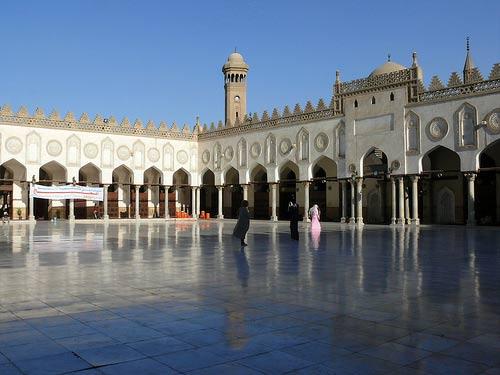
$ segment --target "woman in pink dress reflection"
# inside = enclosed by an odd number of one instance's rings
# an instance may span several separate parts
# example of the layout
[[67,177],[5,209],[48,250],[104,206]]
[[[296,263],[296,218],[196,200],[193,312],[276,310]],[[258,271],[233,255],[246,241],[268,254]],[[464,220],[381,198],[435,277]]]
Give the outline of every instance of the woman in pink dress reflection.
[[309,215],[311,219],[311,232],[317,232],[321,231],[321,225],[319,221],[320,219],[320,210],[317,204],[314,204],[310,210],[309,211]]

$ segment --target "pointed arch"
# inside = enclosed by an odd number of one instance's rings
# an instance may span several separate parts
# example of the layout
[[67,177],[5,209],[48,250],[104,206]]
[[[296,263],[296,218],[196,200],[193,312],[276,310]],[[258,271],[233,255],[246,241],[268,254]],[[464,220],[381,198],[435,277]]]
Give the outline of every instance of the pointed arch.
[[214,186],[215,184],[215,173],[209,168],[205,168],[202,174],[201,175],[201,184],[203,185],[207,185]]
[[190,185],[191,183],[191,175],[185,168],[181,167],[174,172],[173,177],[173,184],[176,185]]
[[419,162],[419,167],[421,172],[436,171],[440,170],[447,171],[460,171],[461,167],[460,157],[456,152],[442,145],[438,145],[433,148],[425,153],[422,157]]
[[46,163],[39,168],[39,180],[51,181],[54,183],[67,183],[67,171],[65,167],[61,164],[56,161],[51,161]]
[[250,170],[250,181],[253,182],[267,182],[267,170],[263,165],[259,163],[255,163]]
[[113,170],[112,175],[113,183],[132,184],[134,183],[134,174],[132,170],[127,166],[123,164],[121,164]]
[[317,168],[321,168],[325,171],[326,177],[337,177],[337,163],[332,159],[326,156],[322,155],[321,154],[310,166],[310,170],[308,171],[308,175],[313,178],[315,177],[315,172]]
[[297,164],[290,160],[286,160],[285,162],[281,164],[278,170],[279,174],[279,179],[289,180],[289,178],[282,176],[288,176],[291,171],[295,176],[294,180],[299,178],[299,168]]
[[360,171],[362,174],[362,176],[367,175],[376,175],[388,172],[388,160],[387,156],[383,150],[377,147],[372,146],[368,150],[362,157],[360,161]]
[[238,185],[240,183],[239,180],[239,172],[234,167],[230,167],[225,171],[225,175],[224,180],[226,184],[234,185]]
[[163,178],[163,173],[156,166],[152,166],[150,167],[144,171],[143,175],[143,179],[145,184],[162,184]]
[[[3,167],[8,173],[10,177],[9,179],[20,180],[26,180],[27,178],[27,171],[25,166],[17,160],[15,159],[9,159],[1,164],[0,167]],[[5,174],[4,176],[0,176],[0,179],[6,179]]]
[[80,168],[79,171],[78,181],[80,182],[97,183],[101,183],[101,176],[102,174],[100,169],[94,164],[90,162]]

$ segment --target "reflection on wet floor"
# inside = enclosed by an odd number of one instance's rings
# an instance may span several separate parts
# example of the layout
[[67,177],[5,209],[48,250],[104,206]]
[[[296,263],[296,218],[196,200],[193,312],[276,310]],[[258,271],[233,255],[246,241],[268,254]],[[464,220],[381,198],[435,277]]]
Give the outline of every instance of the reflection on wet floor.
[[293,371],[300,373],[479,373],[500,366],[500,232],[497,228],[365,226],[361,229],[345,225],[323,223],[323,232],[311,234],[303,227],[299,243],[291,241],[286,223],[253,222],[247,239],[249,246],[243,250],[231,234],[235,222],[130,222],[117,223],[63,223],[12,224],[0,227],[0,373],[41,373],[49,367],[55,374],[93,368],[97,374],[127,371],[159,373],[281,373]]

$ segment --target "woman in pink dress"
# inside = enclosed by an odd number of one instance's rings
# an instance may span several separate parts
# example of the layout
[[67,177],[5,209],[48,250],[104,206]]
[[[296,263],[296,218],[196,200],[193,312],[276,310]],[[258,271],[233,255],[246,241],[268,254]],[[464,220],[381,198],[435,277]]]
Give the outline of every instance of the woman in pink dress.
[[311,232],[317,232],[321,231],[321,226],[319,221],[320,219],[320,210],[317,204],[315,204],[309,211],[309,215],[311,219]]

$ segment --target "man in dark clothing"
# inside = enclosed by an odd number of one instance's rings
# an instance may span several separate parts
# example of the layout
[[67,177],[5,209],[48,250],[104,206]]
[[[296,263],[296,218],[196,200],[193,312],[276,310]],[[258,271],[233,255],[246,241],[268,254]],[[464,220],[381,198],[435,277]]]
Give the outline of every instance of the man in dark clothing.
[[294,240],[298,241],[299,239],[298,225],[299,217],[299,206],[296,202],[294,196],[292,196],[290,203],[289,201],[288,210],[289,218],[290,222],[290,226],[291,238]]
[[247,232],[249,228],[250,220],[248,208],[248,200],[243,200],[240,207],[239,212],[238,220],[235,227],[233,231],[233,236],[239,238],[241,241],[241,246],[243,247],[248,245],[245,242],[245,237]]

